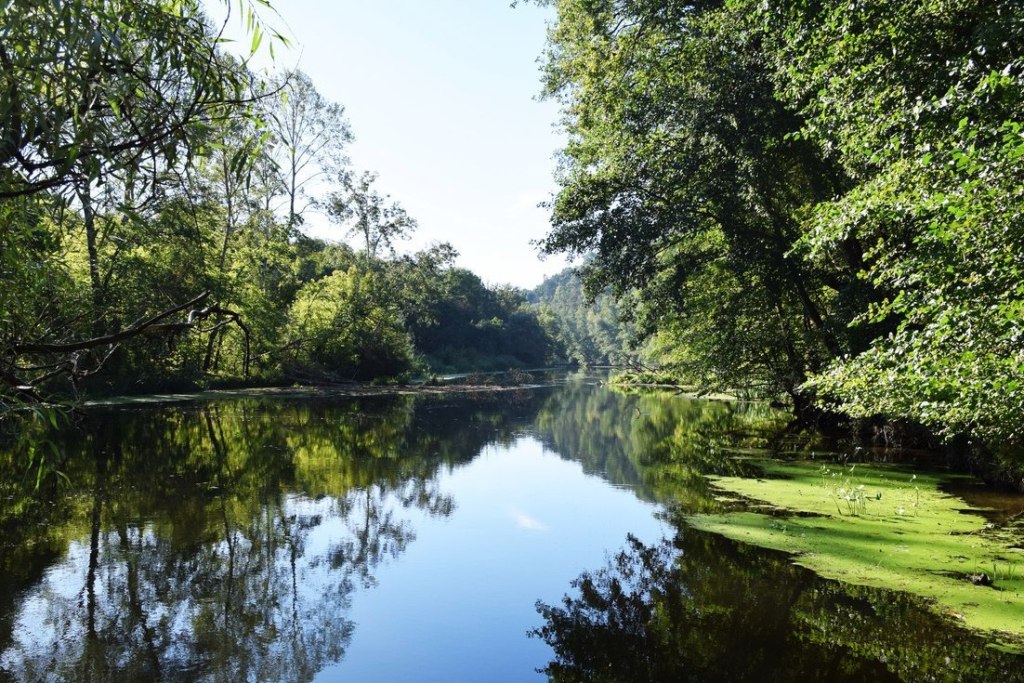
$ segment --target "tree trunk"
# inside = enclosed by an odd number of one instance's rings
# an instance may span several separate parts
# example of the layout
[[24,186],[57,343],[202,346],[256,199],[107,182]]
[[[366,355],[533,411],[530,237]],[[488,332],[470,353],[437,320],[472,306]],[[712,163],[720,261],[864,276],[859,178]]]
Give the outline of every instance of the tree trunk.
[[86,238],[93,313],[93,334],[98,335],[102,333],[103,304],[104,300],[102,279],[100,269],[98,250],[98,238],[96,226],[96,216],[91,197],[90,186],[87,184],[78,190],[78,194],[83,210],[83,220]]

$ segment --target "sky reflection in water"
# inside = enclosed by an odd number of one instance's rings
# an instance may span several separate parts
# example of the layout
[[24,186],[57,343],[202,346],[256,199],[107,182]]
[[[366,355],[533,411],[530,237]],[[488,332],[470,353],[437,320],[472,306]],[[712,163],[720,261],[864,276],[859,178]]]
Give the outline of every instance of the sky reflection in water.
[[652,540],[665,531],[654,515],[654,507],[594,477],[583,476],[578,464],[564,461],[544,450],[536,439],[524,436],[508,446],[490,447],[469,465],[439,476],[440,487],[458,501],[455,513],[441,523],[417,522],[418,538],[401,560],[377,572],[380,589],[360,596],[349,615],[358,627],[343,664],[320,677],[324,680],[397,681],[514,681],[545,680],[533,670],[544,666],[551,653],[542,641],[526,638],[527,631],[541,624],[533,603],[538,599],[558,600],[571,579],[587,567],[601,564],[631,531]]
[[734,680],[918,680],[930,677],[1011,681],[1024,676],[1023,658],[997,653],[904,596],[821,581],[781,557],[686,529],[679,513],[716,509],[704,473],[742,474],[748,467],[739,456],[770,444],[781,417],[763,407],[688,400],[668,395],[625,395],[580,380],[550,389],[470,396],[232,401],[95,413],[80,431],[25,433],[24,440],[43,445],[72,485],[52,475],[35,492],[17,444],[0,454],[0,681],[152,680],[355,681],[594,681],[611,671],[617,681]]

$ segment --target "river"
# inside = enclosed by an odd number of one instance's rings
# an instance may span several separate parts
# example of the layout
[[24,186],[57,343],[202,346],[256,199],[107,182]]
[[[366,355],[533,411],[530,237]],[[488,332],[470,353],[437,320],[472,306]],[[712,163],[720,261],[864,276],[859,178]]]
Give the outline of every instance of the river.
[[[0,456],[0,681],[593,681],[1024,680],[1024,656],[991,648],[991,639],[963,627],[911,595],[827,580],[791,563],[784,553],[757,548],[688,526],[689,516],[723,508],[706,475],[743,475],[751,455],[776,449],[785,416],[763,405],[689,399],[669,393],[621,394],[582,373],[545,387],[450,395],[238,397],[157,405],[92,407],[75,428],[36,428]],[[806,439],[785,449],[825,449],[821,442]]]

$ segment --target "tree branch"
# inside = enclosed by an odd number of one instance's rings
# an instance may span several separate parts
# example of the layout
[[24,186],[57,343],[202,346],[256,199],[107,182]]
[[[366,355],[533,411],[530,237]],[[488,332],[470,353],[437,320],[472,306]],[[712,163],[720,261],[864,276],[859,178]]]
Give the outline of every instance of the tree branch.
[[9,349],[16,354],[65,353],[89,349],[104,345],[115,344],[147,332],[156,326],[160,321],[195,305],[209,297],[211,292],[207,291],[189,301],[164,311],[148,319],[135,324],[121,331],[111,334],[75,342],[61,343],[32,342],[12,345]]

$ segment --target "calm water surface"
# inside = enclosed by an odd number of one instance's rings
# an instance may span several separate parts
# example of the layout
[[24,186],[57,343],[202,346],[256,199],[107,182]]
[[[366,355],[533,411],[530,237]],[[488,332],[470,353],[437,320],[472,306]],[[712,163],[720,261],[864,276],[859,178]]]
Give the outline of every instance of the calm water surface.
[[157,407],[93,410],[78,429],[29,433],[0,456],[0,681],[331,681],[1024,680],[1024,657],[1000,653],[900,594],[821,581],[776,555],[685,528],[682,514],[715,508],[704,474],[744,471],[742,454],[772,446],[783,418],[763,407],[688,400],[668,394],[623,395],[582,376],[554,387],[446,397],[238,399]]

